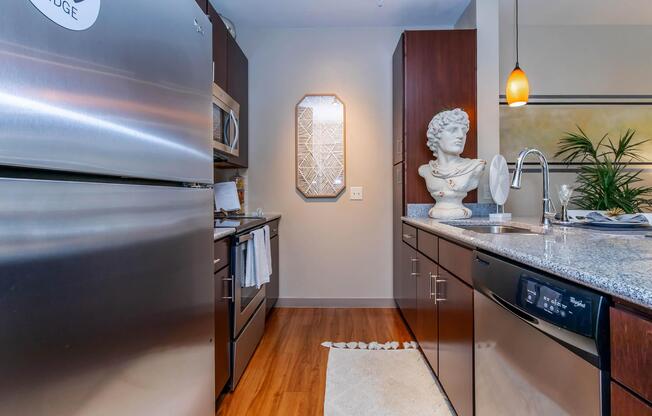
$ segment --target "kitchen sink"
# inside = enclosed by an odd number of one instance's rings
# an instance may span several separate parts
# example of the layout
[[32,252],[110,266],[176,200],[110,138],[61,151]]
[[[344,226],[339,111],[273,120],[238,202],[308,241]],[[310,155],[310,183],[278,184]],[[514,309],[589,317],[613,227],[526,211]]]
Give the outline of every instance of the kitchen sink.
[[483,224],[458,224],[446,223],[449,225],[459,228],[472,231],[479,233],[490,234],[540,234],[540,233],[524,228],[517,227],[513,226],[497,225]]

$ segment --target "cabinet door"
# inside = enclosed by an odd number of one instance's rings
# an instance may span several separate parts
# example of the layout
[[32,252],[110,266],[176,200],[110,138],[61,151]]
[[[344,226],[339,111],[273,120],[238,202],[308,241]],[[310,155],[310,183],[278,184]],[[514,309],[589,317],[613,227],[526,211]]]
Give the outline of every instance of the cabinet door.
[[422,254],[418,252],[417,273],[417,325],[415,333],[416,337],[421,349],[434,372],[438,373],[438,325],[436,296],[433,290],[438,278],[438,265]]
[[418,260],[416,250],[406,243],[402,242],[403,252],[403,263],[401,281],[401,297],[402,301],[401,310],[410,329],[414,334],[417,327],[416,292],[417,287],[416,285],[417,281],[416,277],[417,273],[417,264]]
[[403,161],[404,153],[404,63],[404,49],[403,47],[404,35],[402,35],[393,55],[393,165]]
[[271,246],[272,268],[272,274],[270,278],[270,281],[266,288],[266,303],[267,313],[269,313],[276,303],[279,295],[279,239],[278,235],[270,239]]
[[652,321],[624,310],[611,307],[610,311],[611,353],[611,374],[614,379],[626,386],[646,400],[652,401],[652,343]]
[[394,166],[393,191],[393,216],[392,220],[393,228],[393,286],[394,298],[397,304],[400,308],[400,287],[402,272],[402,259],[401,255],[402,239],[402,224],[401,217],[403,214],[402,183],[403,167],[400,163],[399,165]]
[[618,384],[614,382],[611,382],[611,416],[652,416],[652,408],[647,404],[630,393]]
[[229,319],[229,301],[227,298],[231,296],[230,291],[230,284],[229,267],[225,267],[214,274],[215,298],[215,337],[214,341],[215,351],[215,397],[218,397],[230,377],[230,342]]
[[218,13],[209,2],[207,5],[209,19],[211,20],[212,24],[213,55],[214,75],[214,82],[221,88],[226,91],[227,83],[227,46],[228,32],[223,22]]
[[458,415],[463,416],[473,416],[473,290],[463,282],[441,268],[439,268],[440,282],[436,285],[439,313],[439,379]]
[[248,164],[248,98],[249,94],[248,85],[248,59],[233,37],[229,34],[227,37],[227,85],[226,92],[239,103],[240,107],[239,118],[239,154],[238,158],[230,157],[227,162],[234,166],[246,168]]
[[401,240],[399,234],[398,241],[398,256],[399,260],[398,271],[396,281],[397,285],[395,289],[395,296],[397,304],[401,313],[407,322],[406,314],[405,289],[405,280],[410,268],[408,246]]

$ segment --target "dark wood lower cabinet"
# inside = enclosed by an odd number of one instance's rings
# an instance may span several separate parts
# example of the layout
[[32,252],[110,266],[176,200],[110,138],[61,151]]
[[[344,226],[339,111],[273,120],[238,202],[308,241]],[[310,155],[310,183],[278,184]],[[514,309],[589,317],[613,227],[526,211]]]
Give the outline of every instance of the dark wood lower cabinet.
[[229,303],[227,297],[231,296],[230,292],[229,267],[224,267],[214,274],[215,300],[215,337],[214,341],[215,353],[215,397],[218,397],[225,386],[230,376],[230,346]]
[[405,242],[402,242],[401,251],[401,260],[400,287],[400,291],[399,306],[405,320],[412,331],[414,332],[417,325],[417,318],[416,285],[417,281],[416,277],[417,263],[418,259],[416,250]]
[[402,225],[401,216],[403,216],[402,189],[402,163],[393,167],[394,182],[393,185],[393,235],[393,295],[398,307],[400,300],[401,269],[402,265],[401,260],[402,232]]
[[611,416],[652,416],[652,408],[646,403],[636,397],[616,383],[612,382],[611,385]]
[[434,372],[438,374],[438,314],[436,298],[433,289],[438,277],[438,265],[419,252],[417,255],[418,260],[417,265],[417,323],[415,333],[416,338],[423,353]]
[[610,312],[611,356],[611,377],[647,400],[652,402],[652,321],[637,314],[621,309],[611,307]]
[[439,346],[438,377],[458,415],[463,416],[472,416],[474,411],[473,376],[473,289],[440,267],[439,271],[441,283],[437,284],[436,290],[439,300],[437,304],[438,308]]
[[269,314],[277,302],[279,295],[279,239],[278,235],[270,239],[271,246],[272,268],[272,274],[270,277],[270,281],[266,288],[266,302],[267,314]]

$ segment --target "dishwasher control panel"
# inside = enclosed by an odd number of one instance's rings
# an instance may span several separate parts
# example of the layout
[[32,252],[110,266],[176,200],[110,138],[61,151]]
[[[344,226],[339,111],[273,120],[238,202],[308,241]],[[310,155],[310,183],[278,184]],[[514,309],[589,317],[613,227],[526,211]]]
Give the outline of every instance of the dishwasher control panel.
[[520,279],[519,286],[518,305],[532,315],[568,330],[587,336],[592,336],[594,324],[593,319],[593,296],[580,290],[570,290],[523,274]]

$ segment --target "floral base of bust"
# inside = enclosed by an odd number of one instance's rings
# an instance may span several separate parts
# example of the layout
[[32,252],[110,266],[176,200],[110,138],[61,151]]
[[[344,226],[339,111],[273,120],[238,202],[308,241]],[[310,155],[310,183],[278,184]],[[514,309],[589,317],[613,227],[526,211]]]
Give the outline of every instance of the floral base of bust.
[[447,220],[463,219],[467,219],[472,217],[472,211],[468,208],[464,206],[446,207],[439,204],[434,204],[436,205],[429,210],[429,217],[434,219]]

